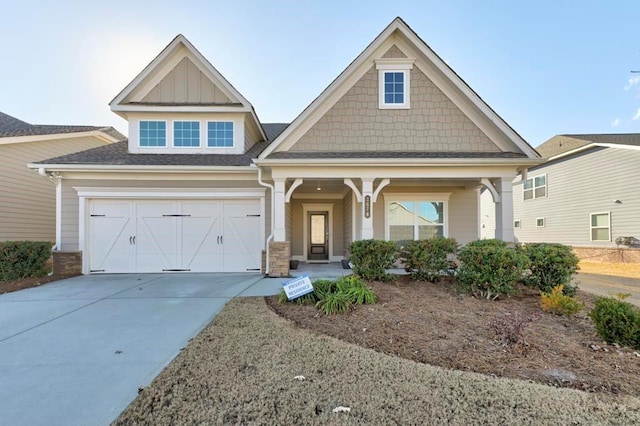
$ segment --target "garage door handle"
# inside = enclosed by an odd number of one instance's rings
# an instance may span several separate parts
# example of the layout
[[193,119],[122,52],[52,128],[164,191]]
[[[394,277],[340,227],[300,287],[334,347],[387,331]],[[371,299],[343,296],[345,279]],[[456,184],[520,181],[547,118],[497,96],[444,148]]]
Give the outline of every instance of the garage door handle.
[[189,214],[163,214],[163,217],[191,217],[191,215]]
[[220,236],[217,236],[217,244],[220,244]]
[[129,240],[130,244],[131,246],[132,244],[132,240],[133,236],[130,236]]
[[136,243],[136,236],[133,236],[133,245],[137,244]]
[[220,236],[220,243],[223,244],[223,236]]

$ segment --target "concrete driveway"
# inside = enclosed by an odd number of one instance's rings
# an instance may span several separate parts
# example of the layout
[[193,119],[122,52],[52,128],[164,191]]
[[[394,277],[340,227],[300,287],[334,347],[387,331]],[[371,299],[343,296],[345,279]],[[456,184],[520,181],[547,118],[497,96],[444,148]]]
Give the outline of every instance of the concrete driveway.
[[640,279],[634,278],[630,278],[602,275],[579,273],[576,279],[580,289],[601,296],[614,296],[618,293],[629,293],[632,295],[624,300],[634,304],[640,306]]
[[101,275],[77,277],[18,292],[0,295],[0,424],[15,425],[100,425],[112,422],[137,395],[138,388],[146,386],[216,314],[232,298],[239,295],[253,296],[275,294],[281,289],[280,279],[269,280],[255,274],[174,274],[162,275],[146,274],[142,275]]

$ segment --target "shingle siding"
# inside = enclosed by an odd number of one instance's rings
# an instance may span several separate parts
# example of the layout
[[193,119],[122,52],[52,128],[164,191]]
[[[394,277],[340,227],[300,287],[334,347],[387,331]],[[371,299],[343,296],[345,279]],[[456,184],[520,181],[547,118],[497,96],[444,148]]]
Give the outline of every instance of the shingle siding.
[[[595,148],[545,165],[529,171],[529,178],[542,174],[547,174],[547,197],[523,201],[522,181],[514,181],[514,219],[521,220],[522,228],[515,230],[517,239],[522,242],[554,242],[579,246],[615,247],[614,239],[621,236],[634,236],[640,239],[640,151],[627,149]],[[590,213],[611,212],[611,242],[590,241]],[[546,226],[542,228],[536,227],[536,218],[545,218]],[[622,204],[616,204],[614,200],[620,200]]]

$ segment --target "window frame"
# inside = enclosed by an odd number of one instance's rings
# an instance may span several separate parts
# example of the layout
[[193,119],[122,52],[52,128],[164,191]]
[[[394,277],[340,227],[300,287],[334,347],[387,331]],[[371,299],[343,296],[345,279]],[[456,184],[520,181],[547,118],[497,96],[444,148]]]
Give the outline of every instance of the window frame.
[[521,229],[521,220],[514,220],[514,229]]
[[[611,230],[611,211],[606,211],[604,212],[595,212],[589,214],[589,227],[590,241],[595,242],[611,242],[612,235]],[[601,226],[600,227],[592,225],[593,221],[593,215],[607,215],[608,220],[606,228]],[[593,240],[593,229],[608,229],[608,239],[604,240],[599,239]]]
[[[138,121],[137,125],[138,135],[137,134],[138,140],[138,147],[141,149],[164,149],[168,148],[169,144],[168,137],[169,131],[168,120],[162,120],[154,119],[156,120],[148,119],[143,119]],[[164,145],[142,145],[142,123],[144,122],[149,123],[153,122],[154,123],[164,123],[164,130],[165,134],[164,139]]]
[[[546,198],[548,194],[548,177],[546,173],[541,174],[529,177],[523,181],[522,188],[522,193],[523,201],[528,201],[541,198]],[[544,177],[545,181],[544,185],[536,186],[536,179],[540,177]],[[536,196],[536,190],[540,188],[544,188],[545,192],[544,196]],[[528,180],[532,182],[532,187],[529,189],[525,189],[525,184]],[[532,191],[532,198],[525,198],[525,191]]]
[[[536,227],[539,228],[545,228],[546,226],[546,218],[544,217],[539,217],[541,218],[536,218]],[[540,226],[539,221],[542,221],[542,223]]]
[[[204,145],[206,149],[225,149],[227,150],[236,148],[236,125],[235,121],[231,120],[205,120],[205,143]],[[231,123],[232,131],[232,139],[231,137],[232,145],[230,146],[215,146],[209,145],[209,123]]]
[[[172,135],[171,146],[172,148],[183,149],[201,149],[202,145],[202,120],[191,119],[193,120],[172,120],[172,127],[171,131]],[[175,127],[176,123],[198,123],[198,146],[180,146],[176,145],[176,129]]]
[[[378,91],[379,109],[410,109],[411,79],[411,75],[410,71],[413,67],[415,59],[405,58],[382,58],[375,61],[378,72]],[[403,73],[403,103],[386,103],[385,98],[385,73]]]
[[[443,221],[442,225],[443,231],[443,237],[449,237],[449,198],[452,193],[391,193],[389,194],[384,194],[384,224],[385,240],[391,241],[390,240],[389,208],[392,203],[409,202],[419,203],[420,202],[439,202],[443,203]],[[417,240],[419,236],[419,227],[417,226],[417,218],[414,221],[414,240]]]

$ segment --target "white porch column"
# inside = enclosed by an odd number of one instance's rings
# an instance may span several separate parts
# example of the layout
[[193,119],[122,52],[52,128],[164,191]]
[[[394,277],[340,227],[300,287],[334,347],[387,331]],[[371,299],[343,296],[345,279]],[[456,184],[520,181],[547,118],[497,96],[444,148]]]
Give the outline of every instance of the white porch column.
[[361,239],[374,239],[373,218],[373,179],[366,179],[362,178],[362,226]]
[[513,198],[512,194],[513,190],[511,179],[500,178],[497,189],[501,199],[495,203],[496,226],[495,237],[504,241],[511,242],[515,242],[515,237],[513,225],[514,220],[513,207]]
[[274,215],[274,228],[273,233],[275,242],[282,242],[286,241],[285,214],[285,202],[286,196],[285,179],[280,178],[278,179],[274,179],[274,205],[272,210]]

